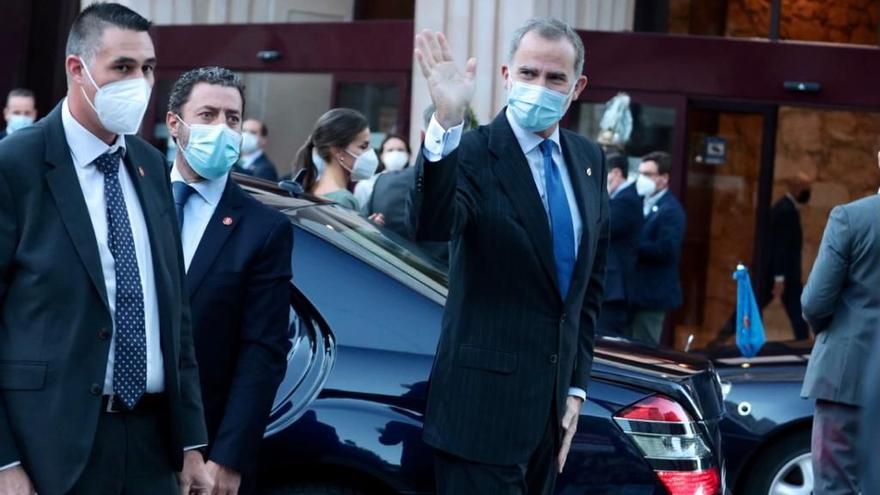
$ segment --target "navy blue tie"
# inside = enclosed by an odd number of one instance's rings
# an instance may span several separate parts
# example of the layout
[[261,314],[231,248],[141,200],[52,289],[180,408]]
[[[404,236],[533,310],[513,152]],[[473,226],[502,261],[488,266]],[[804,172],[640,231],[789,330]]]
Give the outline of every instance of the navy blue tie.
[[115,301],[115,324],[116,328],[113,376],[113,391],[128,409],[132,409],[146,390],[146,345],[144,300],[133,236],[125,201],[119,180],[119,169],[123,151],[120,147],[115,153],[108,152],[100,156],[93,162],[98,170],[104,175],[104,191],[106,203],[108,228],[108,245],[115,263],[116,290]]
[[539,145],[543,158],[546,195],[549,210],[553,249],[558,284],[561,296],[564,300],[568,293],[575,263],[575,244],[573,224],[571,213],[559,170],[552,158],[553,141],[545,140]]
[[183,226],[184,210],[185,205],[190,196],[195,192],[194,188],[182,181],[176,181],[172,183],[172,190],[179,227],[182,231]]

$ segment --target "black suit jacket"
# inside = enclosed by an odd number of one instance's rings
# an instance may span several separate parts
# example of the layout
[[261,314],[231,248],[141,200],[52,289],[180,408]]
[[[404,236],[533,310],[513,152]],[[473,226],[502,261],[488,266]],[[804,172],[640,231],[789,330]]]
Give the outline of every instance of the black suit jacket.
[[630,302],[632,295],[633,276],[638,255],[639,242],[644,218],[643,214],[642,199],[636,191],[634,184],[626,184],[618,194],[609,200],[610,234],[609,246],[605,284],[605,301]]
[[558,290],[549,221],[525,157],[503,112],[490,124],[465,134],[457,150],[437,163],[428,163],[419,152],[416,202],[419,238],[435,241],[453,240],[448,295],[439,345],[431,377],[424,433],[425,440],[436,448],[473,461],[497,464],[524,463],[544,436],[551,417],[558,429],[569,387],[587,388],[592,364],[596,318],[602,298],[608,232],[608,201],[604,157],[597,145],[568,130],[561,130],[561,145],[583,223],[583,233],[569,293],[563,297]]
[[4,131],[0,131],[0,140],[4,139],[8,135],[6,130],[2,130]]
[[[112,325],[96,238],[63,130],[60,105],[44,119],[0,142],[0,466],[19,459],[42,495],[65,493],[76,481],[88,461],[98,422]],[[186,294],[179,236],[164,159],[159,152],[135,136],[126,136],[125,165],[137,191],[149,232],[158,299],[161,346],[164,362],[165,391],[169,405],[166,417],[170,425],[169,462],[179,470],[182,466],[182,448],[207,442]]]
[[681,306],[683,299],[679,273],[679,265],[686,226],[686,213],[678,200],[669,190],[657,203],[645,218],[639,245],[638,258],[635,271],[632,304],[638,308],[653,310],[669,310]]
[[234,171],[240,173],[253,176],[275,182],[278,178],[277,171],[275,166],[264,152],[254,161],[251,168],[246,169],[238,165],[234,166]]
[[771,221],[769,255],[763,278],[764,287],[761,288],[768,293],[772,288],[775,276],[784,276],[786,286],[800,287],[802,283],[802,230],[799,212],[793,200],[789,196],[784,196],[773,205],[770,216]]
[[208,459],[247,475],[254,473],[260,443],[277,388],[285,373],[287,352],[290,348],[288,333],[292,243],[292,228],[288,219],[278,212],[263,205],[248,195],[230,177],[224,192],[195,252],[187,274],[187,285],[192,309],[194,337],[209,437]]

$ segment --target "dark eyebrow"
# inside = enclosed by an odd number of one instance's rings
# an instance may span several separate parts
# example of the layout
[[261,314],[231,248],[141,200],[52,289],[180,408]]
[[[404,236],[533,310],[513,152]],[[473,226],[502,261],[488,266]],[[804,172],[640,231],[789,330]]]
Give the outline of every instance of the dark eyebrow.
[[[113,61],[111,65],[136,65],[139,63],[136,59],[129,57],[124,56],[120,56]],[[156,65],[156,57],[151,57],[143,62],[144,65]]]
[[207,110],[214,113],[218,113],[219,109],[215,107],[208,105],[204,105],[200,107],[199,107],[197,111],[198,112],[200,112],[204,110]]

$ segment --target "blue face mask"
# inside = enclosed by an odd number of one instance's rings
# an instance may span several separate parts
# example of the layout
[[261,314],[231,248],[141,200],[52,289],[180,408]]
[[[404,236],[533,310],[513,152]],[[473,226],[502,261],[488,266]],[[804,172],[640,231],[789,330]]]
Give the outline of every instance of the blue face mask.
[[6,130],[7,134],[11,134],[17,131],[29,126],[33,124],[34,120],[32,117],[25,115],[11,115],[7,123]]
[[517,123],[524,129],[531,132],[539,132],[549,129],[559,122],[567,109],[567,102],[574,90],[574,85],[568,94],[557,92],[538,85],[534,85],[511,79],[511,87],[508,93],[508,107]]
[[189,128],[189,139],[187,144],[181,151],[189,166],[200,176],[208,180],[215,180],[227,174],[240,157],[240,148],[242,140],[242,135],[224,124],[210,125],[187,124],[178,116],[179,121]]

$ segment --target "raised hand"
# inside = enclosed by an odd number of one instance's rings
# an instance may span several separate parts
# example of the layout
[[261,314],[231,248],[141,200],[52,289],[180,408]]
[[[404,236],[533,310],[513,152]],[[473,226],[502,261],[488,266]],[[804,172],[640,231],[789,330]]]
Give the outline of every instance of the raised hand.
[[463,73],[456,67],[447,40],[441,32],[434,33],[429,30],[424,30],[416,36],[416,46],[415,53],[423,74],[427,80],[429,92],[435,107],[435,115],[438,121],[444,129],[448,129],[461,123],[475,92],[475,80],[476,58],[469,58]]

